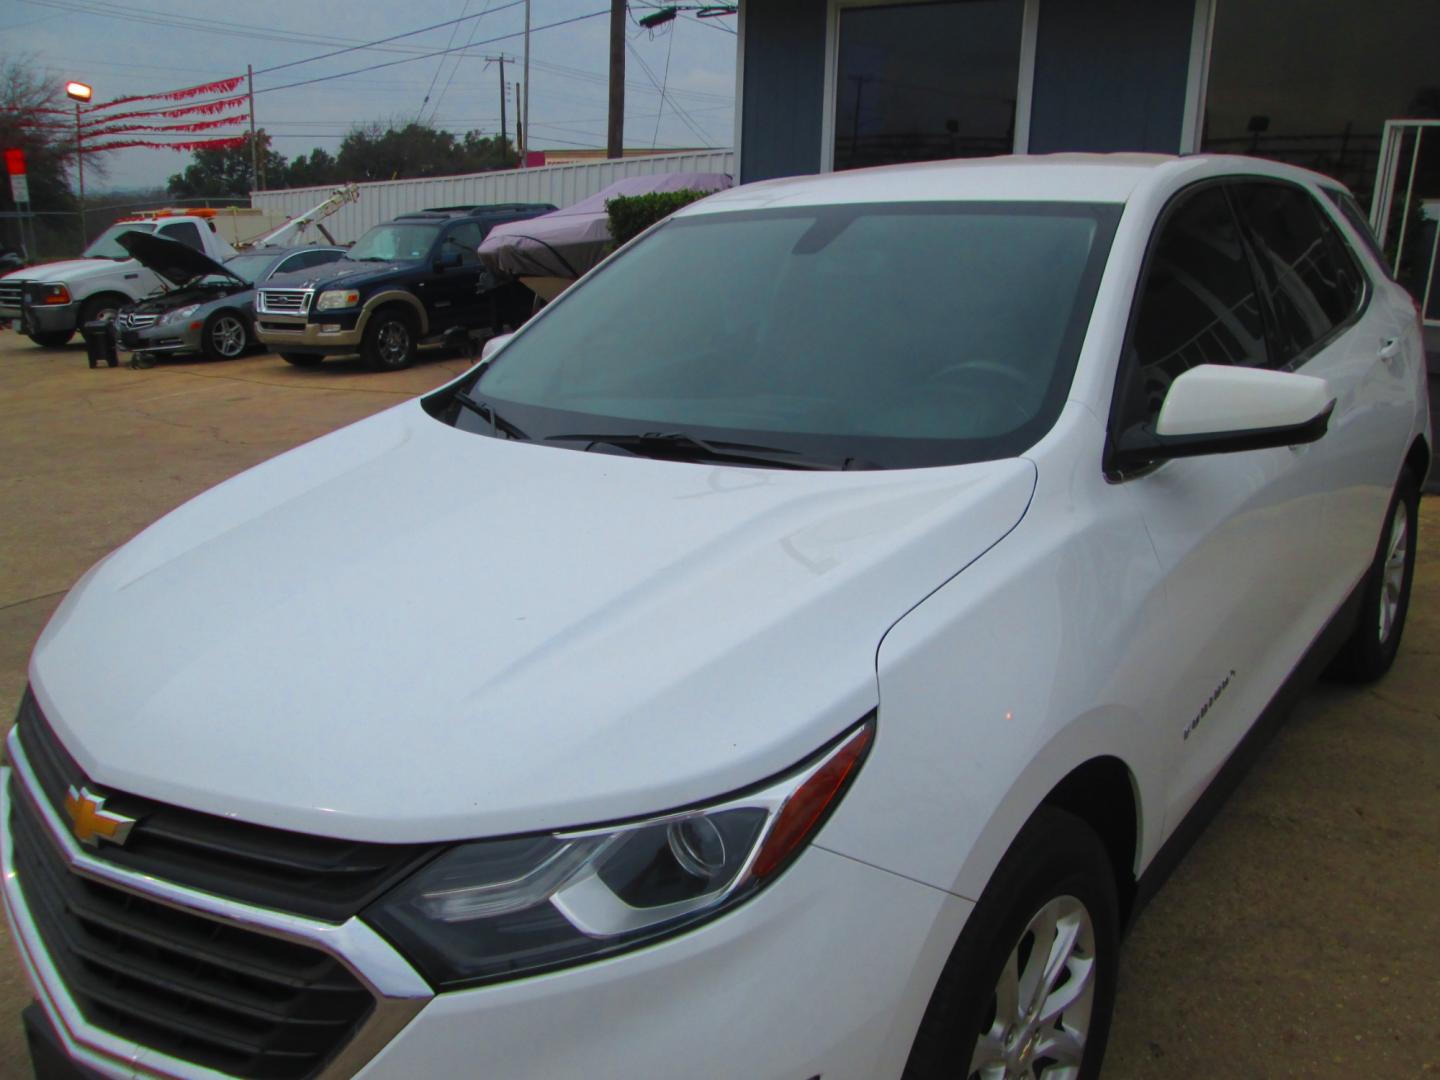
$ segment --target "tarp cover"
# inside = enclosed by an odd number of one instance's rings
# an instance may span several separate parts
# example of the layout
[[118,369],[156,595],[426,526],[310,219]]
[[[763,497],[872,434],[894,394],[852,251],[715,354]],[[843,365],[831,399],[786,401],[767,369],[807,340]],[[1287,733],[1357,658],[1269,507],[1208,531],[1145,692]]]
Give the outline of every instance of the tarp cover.
[[570,207],[536,218],[494,226],[478,250],[484,262],[497,272],[535,277],[577,278],[599,263],[608,252],[611,240],[606,203],[609,198],[691,189],[710,192],[731,187],[731,176],[720,173],[676,172],[625,178]]

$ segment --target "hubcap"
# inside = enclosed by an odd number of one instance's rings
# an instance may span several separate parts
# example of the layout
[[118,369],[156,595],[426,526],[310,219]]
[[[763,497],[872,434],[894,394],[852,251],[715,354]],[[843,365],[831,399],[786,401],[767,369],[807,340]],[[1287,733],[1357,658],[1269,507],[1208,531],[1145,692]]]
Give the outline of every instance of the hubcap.
[[408,353],[409,345],[408,331],[404,324],[398,321],[392,321],[385,324],[380,330],[377,336],[378,350],[383,360],[388,364],[396,364],[404,361]]
[[1379,638],[1381,643],[1387,642],[1393,632],[1399,611],[1408,557],[1408,505],[1401,500],[1397,505],[1382,572],[1382,590],[1379,607]]
[[212,341],[215,351],[226,358],[232,358],[239,355],[243,350],[245,342],[244,328],[236,318],[225,317],[218,320],[212,329]]
[[988,1028],[979,1035],[966,1076],[972,1080],[1019,1080],[1025,1078],[1072,1080],[1078,1077],[1091,1018],[1095,988],[1095,944],[1093,923],[1083,903],[1071,895],[1052,899],[1033,916],[1008,957],[994,991],[992,1019]]

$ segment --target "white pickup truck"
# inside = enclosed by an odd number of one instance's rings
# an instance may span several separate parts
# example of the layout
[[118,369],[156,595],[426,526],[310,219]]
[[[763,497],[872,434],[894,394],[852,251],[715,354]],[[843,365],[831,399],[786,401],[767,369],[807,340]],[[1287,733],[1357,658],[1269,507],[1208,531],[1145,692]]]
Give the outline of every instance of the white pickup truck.
[[154,216],[117,222],[93,241],[80,258],[27,267],[0,277],[0,322],[12,321],[39,346],[52,347],[63,345],[88,321],[112,316],[117,309],[164,288],[162,281],[151,271],[129,257],[116,238],[127,231],[150,232],[185,244],[221,262],[236,251],[217,231],[211,217],[200,213]]

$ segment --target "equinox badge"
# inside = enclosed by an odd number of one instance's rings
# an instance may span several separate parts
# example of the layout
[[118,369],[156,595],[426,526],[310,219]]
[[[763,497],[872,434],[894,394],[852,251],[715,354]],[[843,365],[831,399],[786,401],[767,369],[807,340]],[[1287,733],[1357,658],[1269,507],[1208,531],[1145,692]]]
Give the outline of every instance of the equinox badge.
[[135,823],[135,819],[104,810],[105,797],[94,795],[84,788],[78,790],[71,786],[63,803],[71,822],[71,831],[78,841],[90,847],[98,847],[101,839],[120,845],[125,843],[131,830]]

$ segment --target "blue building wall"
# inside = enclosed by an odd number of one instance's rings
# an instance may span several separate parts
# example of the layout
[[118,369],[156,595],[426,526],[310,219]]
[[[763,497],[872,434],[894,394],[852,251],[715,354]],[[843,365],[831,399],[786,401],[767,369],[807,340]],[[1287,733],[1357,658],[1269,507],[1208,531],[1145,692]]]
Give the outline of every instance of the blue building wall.
[[1029,148],[1032,153],[1067,151],[1144,151],[1176,153],[1180,144],[1195,7],[1194,0],[1040,0]]
[[[1181,135],[1195,0],[1040,0],[1030,135],[1030,152],[1131,150],[1177,152]],[[746,181],[816,172],[819,168],[824,95],[827,0],[748,0],[744,5],[744,64],[741,107],[741,180]]]
[[744,65],[741,108],[741,182],[818,172],[819,168],[824,89],[827,0],[751,0],[744,9]]

